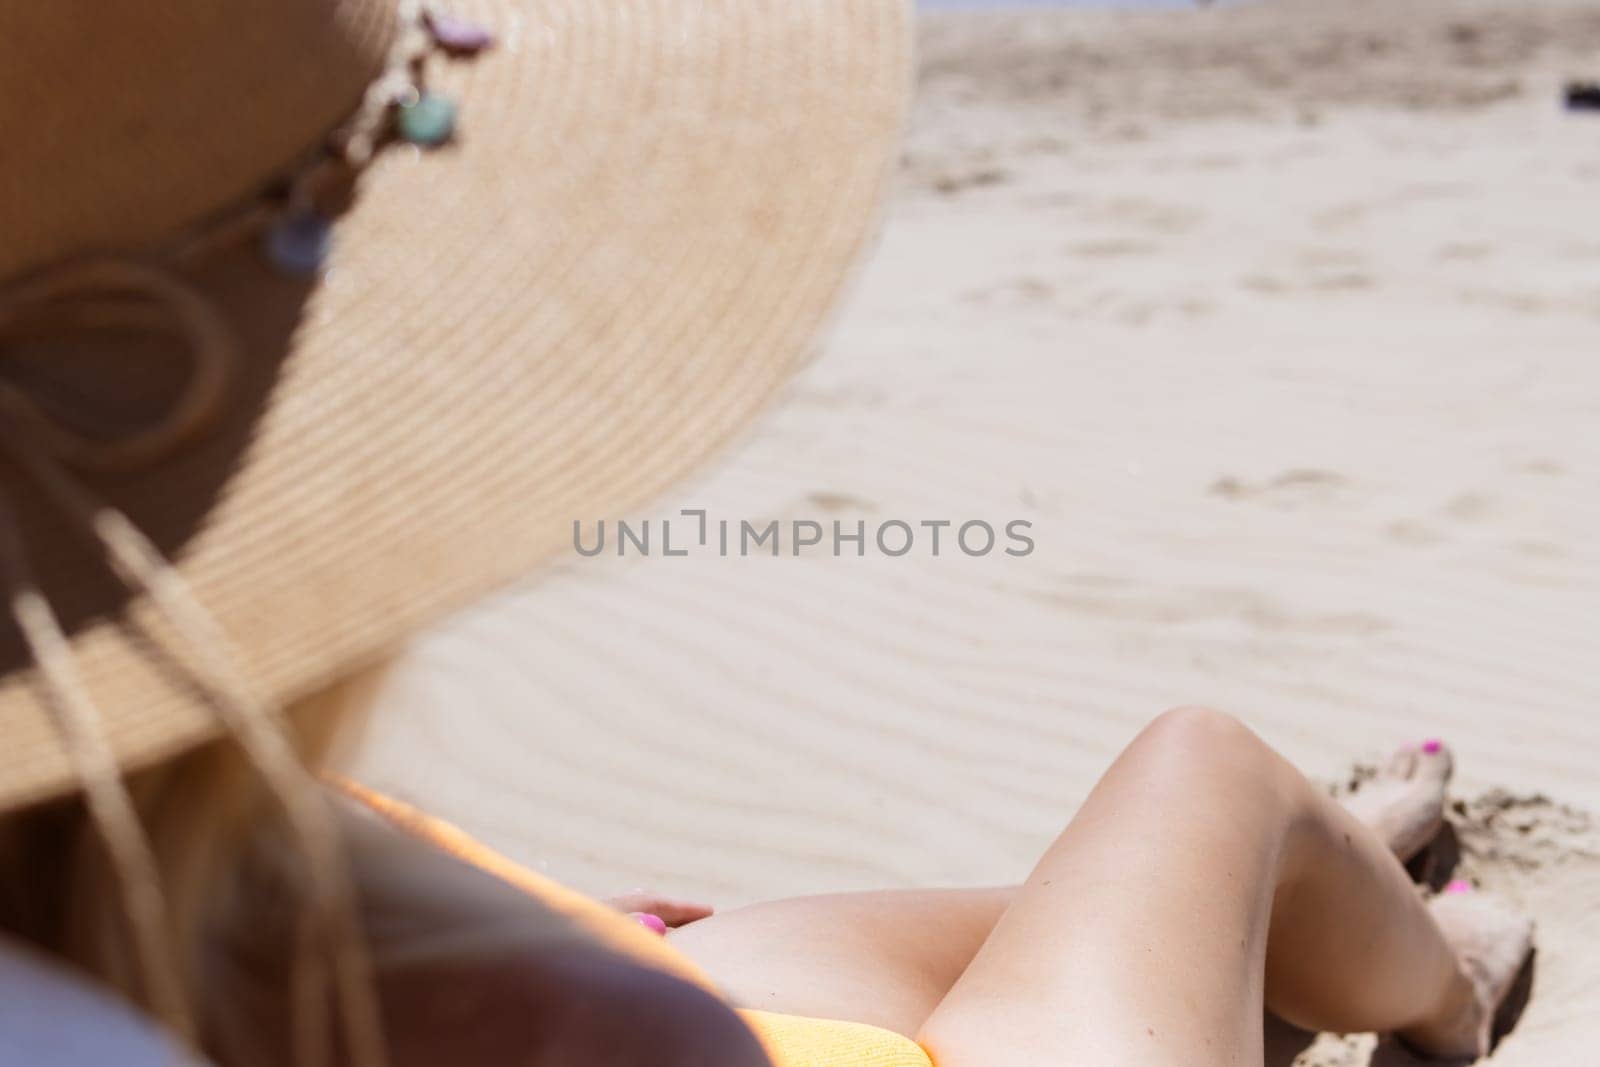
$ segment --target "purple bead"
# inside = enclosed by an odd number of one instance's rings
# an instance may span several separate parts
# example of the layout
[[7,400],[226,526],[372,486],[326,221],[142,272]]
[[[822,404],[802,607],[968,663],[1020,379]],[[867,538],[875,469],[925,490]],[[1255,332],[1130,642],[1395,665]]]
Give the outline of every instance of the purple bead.
[[429,31],[433,39],[441,48],[453,54],[473,54],[489,48],[495,41],[493,33],[485,27],[461,18],[430,11],[426,17]]
[[332,241],[332,227],[329,219],[314,212],[300,212],[286,215],[276,220],[266,231],[264,246],[267,257],[280,272],[294,278],[307,279],[316,277],[321,271],[331,249]]

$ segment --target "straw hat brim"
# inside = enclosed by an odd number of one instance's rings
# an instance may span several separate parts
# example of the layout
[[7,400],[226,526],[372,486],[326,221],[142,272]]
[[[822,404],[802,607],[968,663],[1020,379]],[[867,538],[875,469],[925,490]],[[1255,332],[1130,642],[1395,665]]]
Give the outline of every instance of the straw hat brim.
[[[222,255],[196,276],[245,341],[249,367],[236,416],[192,454],[140,478],[97,486],[170,550],[180,572],[244,656],[246,671],[272,699],[291,700],[386,652],[423,625],[570,547],[574,520],[594,521],[642,504],[729,439],[799,364],[872,227],[893,157],[908,87],[907,14],[900,0],[564,0],[535,5],[477,0],[453,6],[499,31],[495,50],[430,74],[462,109],[457,142],[432,153],[401,146],[380,153],[338,229],[329,272],[309,288],[272,277],[251,248]],[[216,737],[215,721],[184,676],[182,645],[140,606],[116,603],[90,552],[65,533],[41,501],[22,501],[29,553],[73,634],[73,648],[120,764],[131,770]],[[7,645],[0,694],[0,807],[9,808],[71,789],[77,783],[21,646]]]

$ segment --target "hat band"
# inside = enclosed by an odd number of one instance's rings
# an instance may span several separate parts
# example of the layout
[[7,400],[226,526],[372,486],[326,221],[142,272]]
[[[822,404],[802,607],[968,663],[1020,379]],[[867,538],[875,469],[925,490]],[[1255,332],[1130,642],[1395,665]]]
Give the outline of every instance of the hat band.
[[130,260],[102,259],[68,264],[13,290],[0,305],[0,332],[11,329],[171,330],[183,338],[190,365],[181,393],[156,424],[116,438],[98,438],[79,433],[54,418],[17,386],[0,379],[0,415],[9,417],[13,434],[19,427],[34,445],[74,468],[107,471],[139,468],[157,461],[208,428],[219,414],[227,385],[239,358],[237,340],[211,301],[174,272],[154,265]]

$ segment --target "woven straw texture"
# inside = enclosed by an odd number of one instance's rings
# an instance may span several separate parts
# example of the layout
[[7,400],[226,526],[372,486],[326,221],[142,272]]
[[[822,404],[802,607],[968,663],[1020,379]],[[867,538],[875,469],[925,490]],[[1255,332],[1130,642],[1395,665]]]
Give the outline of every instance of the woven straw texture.
[[[907,14],[899,0],[476,0],[453,9],[497,30],[498,47],[469,61],[432,64],[428,80],[461,102],[460,137],[442,150],[386,149],[363,178],[356,206],[339,221],[329,273],[309,287],[271,276],[252,247],[217,254],[192,274],[245,341],[249,359],[222,427],[158,468],[91,483],[160,543],[244,655],[247,672],[278,700],[302,695],[381,654],[428,621],[523,573],[569,545],[573,526],[639,506],[730,438],[798,365],[874,222],[902,117],[909,70]],[[143,5],[12,5],[0,17],[0,100],[28,85],[29,119],[44,131],[11,147],[0,171],[0,284],[51,260],[97,248],[134,249],[256,187],[347,114],[380,61],[391,18],[375,3],[253,5],[275,19],[245,16],[246,3]],[[33,567],[65,624],[120,761],[132,768],[214,737],[212,719],[193,695],[182,642],[115,589],[97,555],[15,471],[1,467],[0,485],[20,510]],[[19,642],[0,641],[0,806],[16,806],[74,785]],[[92,81],[102,99],[55,105],[41,84]],[[142,394],[149,376],[135,363],[118,380],[119,396]]]

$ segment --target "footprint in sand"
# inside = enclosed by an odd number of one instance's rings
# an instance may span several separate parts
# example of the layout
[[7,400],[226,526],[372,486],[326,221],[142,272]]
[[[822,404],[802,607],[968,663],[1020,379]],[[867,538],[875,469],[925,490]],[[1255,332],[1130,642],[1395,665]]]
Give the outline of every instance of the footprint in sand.
[[954,196],[971,190],[1000,185],[1007,181],[1011,175],[1002,167],[985,167],[979,169],[958,173],[945,173],[934,176],[929,183],[930,189],[942,196]]
[[1254,483],[1232,476],[1219,477],[1209,488],[1209,494],[1233,501],[1258,501],[1279,506],[1297,506],[1307,503],[1331,502],[1340,490],[1349,484],[1348,479],[1336,472],[1317,468],[1292,468],[1263,481]]
[[1498,509],[1493,498],[1486,494],[1478,492],[1464,492],[1450,499],[1441,509],[1443,514],[1451,519],[1463,522],[1477,522],[1493,517]]
[[1101,204],[1095,211],[1117,221],[1164,233],[1177,233],[1192,230],[1205,219],[1204,211],[1190,206],[1159,200],[1140,198],[1121,198]]
[[1029,305],[1047,303],[1058,294],[1054,283],[1038,277],[1021,277],[998,286],[973,290],[963,294],[961,298],[965,303],[984,306],[1000,303],[1008,305]]
[[847,493],[817,490],[806,494],[806,501],[826,512],[870,512],[875,510],[871,502]]
[[1421,522],[1401,519],[1391,522],[1384,527],[1384,532],[1387,538],[1395,543],[1410,547],[1426,547],[1439,544],[1446,539],[1443,535]]
[[1488,258],[1494,253],[1494,247],[1486,243],[1472,242],[1453,242],[1441,246],[1435,254],[1440,261],[1461,262],[1478,262]]
[[1067,246],[1065,250],[1068,254],[1079,257],[1097,259],[1145,256],[1157,253],[1161,249],[1155,243],[1146,241],[1121,239],[1107,239],[1086,241]]

